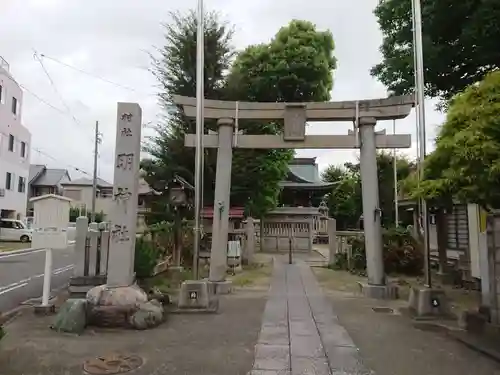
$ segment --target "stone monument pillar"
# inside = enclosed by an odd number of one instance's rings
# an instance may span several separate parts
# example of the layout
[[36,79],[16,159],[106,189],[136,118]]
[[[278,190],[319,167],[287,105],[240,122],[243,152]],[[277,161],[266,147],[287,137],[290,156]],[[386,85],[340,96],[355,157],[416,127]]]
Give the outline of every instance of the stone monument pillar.
[[360,149],[360,162],[362,189],[362,200],[364,229],[366,256],[367,262],[368,284],[377,286],[381,286],[386,284],[384,271],[381,223],[381,211],[379,207],[379,197],[378,176],[376,155],[375,132],[376,119],[364,117],[359,120],[359,127],[361,144]]
[[107,279],[107,285],[111,287],[128,286],[134,282],[134,263],[137,217],[139,170],[141,142],[142,111],[139,105],[135,103],[118,103],[114,178],[113,197],[113,203],[109,217],[111,224]]
[[218,119],[218,132],[219,142],[217,158],[215,191],[214,198],[214,210],[212,232],[212,243],[210,261],[209,281],[214,282],[221,282],[225,280],[227,268],[227,250],[230,201],[231,173],[232,165],[233,129],[233,119]]

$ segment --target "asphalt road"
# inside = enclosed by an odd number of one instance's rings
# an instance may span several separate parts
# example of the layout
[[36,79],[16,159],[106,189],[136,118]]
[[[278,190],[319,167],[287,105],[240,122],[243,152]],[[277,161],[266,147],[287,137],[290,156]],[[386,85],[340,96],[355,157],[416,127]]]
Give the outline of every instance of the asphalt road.
[[[45,250],[38,250],[22,255],[14,254],[3,256],[0,255],[0,313],[8,311],[18,306],[29,299],[41,297],[42,293],[45,261]],[[73,245],[66,249],[58,250],[53,250],[53,263],[51,283],[52,289],[56,289],[67,284],[73,270]]]

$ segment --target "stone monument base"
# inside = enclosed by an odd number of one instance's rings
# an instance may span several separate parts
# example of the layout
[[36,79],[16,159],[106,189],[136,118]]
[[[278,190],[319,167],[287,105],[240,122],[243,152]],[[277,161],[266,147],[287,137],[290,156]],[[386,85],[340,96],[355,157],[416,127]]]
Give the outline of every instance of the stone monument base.
[[160,302],[156,300],[149,300],[148,296],[139,286],[135,285],[120,287],[110,287],[103,285],[95,287],[88,292],[86,298],[88,309],[88,324],[101,327],[115,327],[142,329],[152,328],[162,323],[166,317],[164,309]]
[[212,282],[208,281],[213,285],[215,294],[217,295],[221,295],[230,294],[232,290],[232,281],[226,280],[222,281]]
[[413,287],[410,292],[409,303],[409,311],[418,317],[449,316],[450,314],[448,299],[445,294],[444,290],[421,287]]
[[182,282],[180,290],[178,304],[178,310],[174,311],[179,313],[190,312],[197,312],[214,313],[218,311],[219,301],[216,295],[215,290],[216,286],[206,280],[189,280]]
[[55,314],[56,308],[55,310],[55,306],[53,303],[49,302],[49,304],[45,306],[46,305],[35,305],[34,307],[34,311],[35,315],[40,316],[46,316]]
[[368,298],[379,299],[398,299],[399,295],[399,291],[397,285],[392,284],[382,285],[375,285],[366,283],[358,282],[359,288],[360,286],[360,291],[364,296]]

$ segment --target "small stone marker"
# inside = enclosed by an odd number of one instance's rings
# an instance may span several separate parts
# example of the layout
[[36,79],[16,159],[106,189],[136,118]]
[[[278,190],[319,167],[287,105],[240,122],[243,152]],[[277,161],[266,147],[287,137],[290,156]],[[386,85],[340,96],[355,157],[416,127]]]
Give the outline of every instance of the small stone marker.
[[217,312],[219,303],[214,291],[215,285],[205,280],[189,280],[182,283],[181,285],[178,304],[179,312]]

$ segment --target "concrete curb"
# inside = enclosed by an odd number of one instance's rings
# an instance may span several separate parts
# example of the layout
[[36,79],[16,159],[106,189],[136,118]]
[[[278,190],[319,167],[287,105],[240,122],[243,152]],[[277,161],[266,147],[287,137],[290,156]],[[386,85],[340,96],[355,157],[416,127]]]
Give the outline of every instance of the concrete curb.
[[[10,310],[0,314],[0,326],[5,324],[13,320],[19,316],[23,311],[35,307],[29,302],[34,301],[42,297],[36,297],[32,298],[26,300],[22,302],[16,307]],[[54,302],[58,297],[61,292],[68,288],[68,285],[66,285],[52,290],[52,293],[54,293],[53,297],[50,298],[49,303]]]
[[5,324],[13,320],[18,316],[20,315],[22,311],[30,307],[31,306],[25,305],[21,305],[1,314],[0,315],[0,326]]

